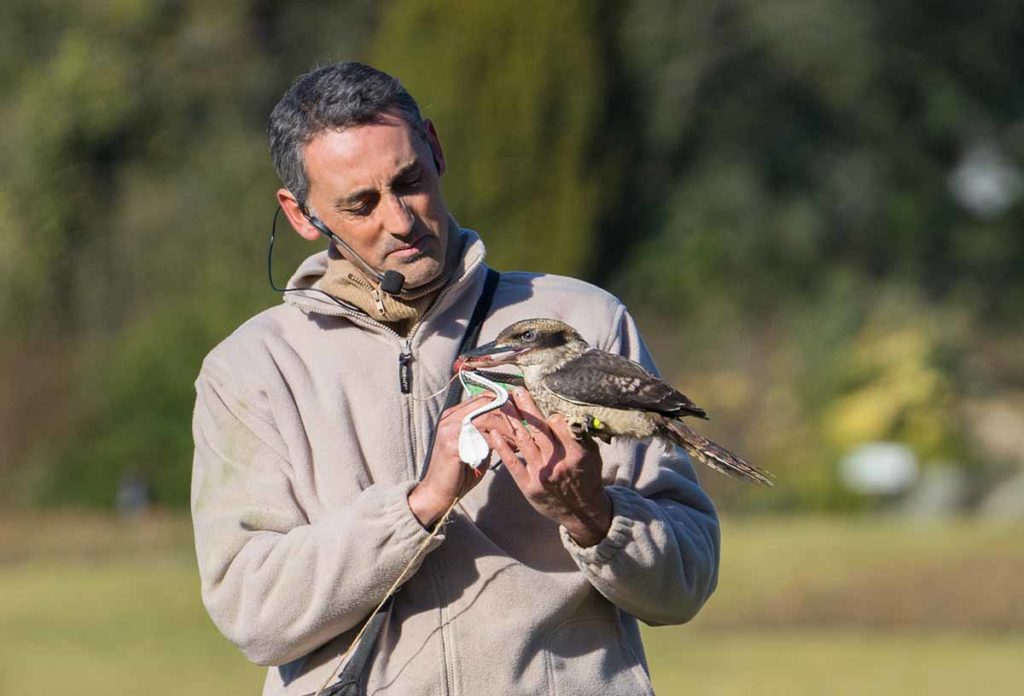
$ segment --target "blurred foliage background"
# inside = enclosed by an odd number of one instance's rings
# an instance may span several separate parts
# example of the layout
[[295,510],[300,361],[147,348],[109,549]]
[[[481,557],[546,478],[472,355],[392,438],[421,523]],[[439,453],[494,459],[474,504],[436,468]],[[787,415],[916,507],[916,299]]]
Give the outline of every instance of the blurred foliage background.
[[[147,693],[255,693],[264,675],[217,633],[202,610],[187,515],[194,378],[207,351],[249,316],[281,300],[266,286],[265,253],[276,187],[263,133],[269,111],[297,75],[334,60],[364,59],[400,77],[438,127],[450,165],[444,192],[460,223],[482,231],[494,267],[572,274],[606,287],[630,305],[664,374],[714,416],[701,429],[779,476],[774,490],[756,490],[701,471],[723,515],[723,560],[718,592],[691,626],[643,629],[658,693],[752,694],[1012,693],[1024,677],[1024,554],[1018,527],[1024,516],[1024,157],[1024,4],[861,0],[522,0],[512,3],[441,0],[107,0],[5,0],[0,15],[0,440],[0,693],[109,693],[111,685],[145,685]],[[897,494],[867,496],[843,484],[844,462],[865,443],[897,443],[921,465],[912,485]],[[278,283],[317,248],[282,230],[274,263]],[[157,503],[149,514],[116,516],[147,500]]]
[[[187,503],[191,450],[192,383],[204,354],[243,320],[280,299],[267,288],[263,262],[276,182],[266,150],[264,124],[273,105],[298,73],[340,59],[364,59],[400,77],[438,127],[451,166],[444,190],[461,223],[482,231],[494,266],[582,276],[621,295],[638,318],[664,374],[714,415],[707,431],[780,477],[770,493],[703,476],[726,511],[859,510],[873,504],[840,486],[836,463],[861,442],[904,442],[928,470],[961,471],[969,480],[964,506],[976,506],[1024,463],[1024,329],[1020,307],[1024,306],[1024,86],[1024,6],[1019,3],[896,3],[844,0],[662,0],[545,2],[218,0],[214,2],[11,0],[0,6],[0,158],[0,381],[0,499],[8,506],[113,507],[119,482],[144,479],[158,504],[181,510]],[[316,247],[287,238],[276,260],[279,280]]]

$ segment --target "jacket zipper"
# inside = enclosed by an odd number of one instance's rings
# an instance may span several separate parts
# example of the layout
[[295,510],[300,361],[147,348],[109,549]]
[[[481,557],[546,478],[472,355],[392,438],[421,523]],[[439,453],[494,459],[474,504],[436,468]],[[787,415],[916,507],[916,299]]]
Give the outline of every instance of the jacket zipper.
[[404,338],[402,342],[402,346],[399,358],[399,380],[405,406],[406,420],[408,424],[407,433],[407,442],[411,458],[412,475],[418,479],[421,474],[416,444],[415,415],[411,397],[412,387],[412,362],[413,358],[411,344],[411,338]]
[[347,277],[352,283],[365,290],[368,291],[375,304],[377,310],[381,316],[386,318],[388,315],[386,308],[383,302],[383,298],[379,287],[375,287],[371,284],[364,281],[354,274],[350,273]]
[[[481,258],[469,268],[458,281],[443,288],[429,308],[410,329],[408,338],[403,337],[389,327],[360,312],[340,308],[332,311],[322,311],[316,308],[308,311],[330,316],[347,316],[364,324],[382,329],[396,338],[400,344],[399,365],[399,388],[406,406],[407,437],[412,459],[413,476],[418,477],[420,473],[417,469],[420,458],[417,452],[413,404],[411,398],[413,382],[412,364],[414,357],[412,351],[412,340],[425,320],[431,316],[449,293],[472,277],[482,261]],[[443,571],[433,566],[432,559],[429,555],[424,561],[431,569],[431,578],[441,601],[439,609],[441,613],[440,630],[441,648],[444,659],[445,694],[451,694],[452,688],[447,642],[445,635],[445,625],[447,618],[445,607],[448,601],[444,591],[444,581],[438,579],[438,573]]]
[[442,289],[435,300],[427,310],[410,329],[408,338],[402,339],[402,351],[399,357],[399,369],[400,387],[405,395],[405,400],[409,425],[409,443],[413,459],[414,475],[419,476],[426,465],[420,466],[421,455],[417,452],[415,432],[413,406],[410,396],[412,391],[413,377],[412,369],[413,357],[411,343],[420,327],[433,313],[451,291],[471,276],[481,262],[476,264],[457,282]]

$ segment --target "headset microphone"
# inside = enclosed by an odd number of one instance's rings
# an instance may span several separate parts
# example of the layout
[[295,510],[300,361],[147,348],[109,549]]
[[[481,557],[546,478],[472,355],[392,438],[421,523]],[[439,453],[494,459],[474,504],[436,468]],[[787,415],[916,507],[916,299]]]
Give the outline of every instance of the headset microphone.
[[343,240],[318,218],[303,211],[308,221],[322,234],[340,247],[360,266],[363,271],[378,283],[381,291],[390,295],[398,295],[403,288],[405,280],[404,275],[397,271],[389,270],[382,273],[372,267]]
[[402,290],[405,280],[404,275],[399,272],[392,270],[386,270],[381,279],[379,285],[381,291],[390,295],[398,295]]

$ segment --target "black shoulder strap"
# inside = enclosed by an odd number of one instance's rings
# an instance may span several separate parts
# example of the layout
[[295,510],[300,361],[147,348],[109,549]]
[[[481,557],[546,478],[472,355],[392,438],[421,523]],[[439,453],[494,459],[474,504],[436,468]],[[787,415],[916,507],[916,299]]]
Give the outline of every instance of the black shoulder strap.
[[[324,692],[324,696],[330,695],[362,694],[361,683],[380,633],[391,611],[394,601],[393,594],[378,613],[373,616],[368,627],[355,651],[340,675],[337,682]],[[497,271],[488,268],[483,289],[471,316],[459,348],[460,355],[475,347],[483,322],[489,314],[500,276]],[[443,409],[448,409],[460,401],[462,394],[462,387],[459,380],[455,380],[448,392]],[[429,458],[434,442],[434,434],[432,434],[427,452]]]
[[[500,274],[495,270],[488,268],[483,289],[472,314],[458,351],[459,356],[475,347],[478,339],[483,322],[489,314],[496,288],[500,279]],[[462,384],[457,379],[449,390],[442,410],[446,410],[460,402],[462,395]]]
[[[482,324],[489,313],[500,277],[500,273],[488,267],[483,289],[472,314],[465,333],[459,347],[457,355],[461,355],[476,346]],[[454,380],[447,393],[442,412],[454,406],[461,400],[463,388],[460,380]],[[436,428],[431,434],[422,471],[425,471],[431,457],[436,435]]]
[[374,648],[385,623],[389,617],[396,597],[392,595],[375,615],[371,617],[370,624],[338,679],[329,689],[325,690],[321,696],[355,696],[363,693],[362,682]]

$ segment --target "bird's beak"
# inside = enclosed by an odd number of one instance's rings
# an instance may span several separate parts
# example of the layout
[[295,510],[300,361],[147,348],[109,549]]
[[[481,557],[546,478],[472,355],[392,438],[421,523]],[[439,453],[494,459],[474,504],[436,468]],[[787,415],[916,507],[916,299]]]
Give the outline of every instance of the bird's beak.
[[474,369],[478,366],[483,365],[493,366],[511,363],[515,362],[515,357],[524,350],[498,344],[496,340],[476,348],[461,355],[455,364],[464,369]]

